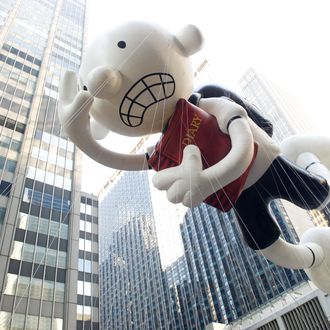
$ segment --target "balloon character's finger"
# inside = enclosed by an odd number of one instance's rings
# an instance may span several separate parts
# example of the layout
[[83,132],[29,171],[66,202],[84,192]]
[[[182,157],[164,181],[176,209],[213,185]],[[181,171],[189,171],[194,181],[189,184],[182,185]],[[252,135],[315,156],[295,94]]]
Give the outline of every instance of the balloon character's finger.
[[65,105],[70,104],[74,99],[78,91],[78,85],[77,76],[75,72],[71,71],[66,71],[63,76],[61,80],[60,87],[60,94],[59,92],[60,101]]
[[198,147],[194,145],[187,145],[184,150],[183,153],[183,157],[181,165],[182,166],[188,170],[190,170],[200,172],[202,171],[202,164],[201,155],[200,151]]
[[175,203],[181,203],[187,191],[185,183],[182,179],[179,179],[172,184],[167,191],[167,197],[170,202]]
[[176,167],[168,168],[156,173],[152,178],[152,182],[155,187],[160,190],[167,190],[171,187],[174,182],[181,178],[181,172],[180,165]]

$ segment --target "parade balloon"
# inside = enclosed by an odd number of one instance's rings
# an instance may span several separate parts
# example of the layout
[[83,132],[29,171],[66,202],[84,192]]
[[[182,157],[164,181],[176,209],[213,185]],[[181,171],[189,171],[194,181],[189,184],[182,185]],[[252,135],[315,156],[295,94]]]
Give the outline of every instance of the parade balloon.
[[[97,162],[116,169],[127,170],[143,170],[154,169],[153,185],[160,190],[165,190],[170,201],[192,207],[204,202],[222,211],[235,210],[245,243],[251,248],[257,250],[271,260],[284,267],[308,269],[309,276],[319,288],[330,294],[330,229],[314,228],[306,233],[299,245],[290,244],[280,239],[281,231],[269,208],[269,203],[276,199],[284,199],[306,210],[321,208],[329,202],[329,151],[330,141],[309,136],[298,136],[279,145],[272,138],[272,123],[261,116],[257,109],[243,98],[221,86],[207,85],[194,91],[193,72],[190,57],[203,47],[203,35],[195,25],[186,25],[174,35],[156,24],[144,22],[127,22],[100,36],[85,49],[79,73],[67,71],[61,80],[59,118],[63,129],[76,146]],[[132,137],[163,133],[158,143],[145,154],[128,154],[115,152],[102,146],[97,140],[104,138],[110,131]]]

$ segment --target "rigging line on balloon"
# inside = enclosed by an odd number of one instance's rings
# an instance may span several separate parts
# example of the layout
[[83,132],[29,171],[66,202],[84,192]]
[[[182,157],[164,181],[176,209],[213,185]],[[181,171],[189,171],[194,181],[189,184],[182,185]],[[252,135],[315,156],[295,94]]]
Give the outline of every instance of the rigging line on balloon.
[[[249,233],[252,238],[253,238],[252,234],[250,232],[246,227],[243,221],[241,221],[245,227],[245,228]],[[264,259],[265,258],[269,268],[272,273],[273,273],[270,266],[268,265],[270,265],[269,262],[265,257],[264,255]],[[283,286],[285,284],[283,283],[279,283]],[[274,275],[278,282],[277,276],[276,278],[275,274],[273,274]],[[254,240],[254,242],[258,247],[258,245]],[[232,206],[235,208],[235,205]],[[298,306],[299,306],[298,302],[297,305]],[[212,184],[211,181],[210,183]],[[260,249],[259,250],[260,252]],[[261,253],[262,255],[262,252]]]
[[[296,177],[300,178],[300,182],[303,184],[305,189],[309,191],[310,195],[312,196],[321,203],[322,202],[319,198],[313,191],[309,185],[305,182],[304,181],[299,174],[297,169],[294,166],[293,170],[296,175]],[[290,195],[290,192],[285,184],[285,180],[289,180],[289,181],[294,187],[293,180],[290,175],[287,174],[285,179],[280,175],[277,175],[277,176],[282,184],[282,185],[286,190],[287,194],[290,198],[289,202],[292,199]],[[305,210],[309,210],[310,208],[304,196],[296,186],[296,191],[301,198],[302,201],[305,206]],[[283,165],[281,163],[280,165],[282,170],[286,171]],[[267,187],[262,187],[266,190],[267,190]],[[274,171],[277,172],[277,170],[275,167]],[[275,179],[275,181],[277,185],[277,181]]]

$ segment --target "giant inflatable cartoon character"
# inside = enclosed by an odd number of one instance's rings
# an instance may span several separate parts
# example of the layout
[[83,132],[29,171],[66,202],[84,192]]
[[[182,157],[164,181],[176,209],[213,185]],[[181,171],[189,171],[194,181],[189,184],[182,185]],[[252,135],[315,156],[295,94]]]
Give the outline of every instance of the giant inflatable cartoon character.
[[[78,77],[74,72],[66,72],[61,83],[59,117],[63,128],[73,142],[84,152],[99,163],[113,168],[125,170],[146,170],[153,167],[157,172],[152,180],[157,189],[166,190],[169,201],[192,207],[204,201],[222,211],[235,210],[245,240],[250,247],[259,251],[269,259],[282,266],[292,268],[304,268],[317,286],[330,294],[330,228],[312,228],[305,233],[299,245],[289,244],[280,238],[280,230],[269,210],[269,202],[277,198],[283,198],[305,209],[322,208],[329,200],[330,171],[318,160],[327,160],[329,152],[325,152],[324,144],[330,146],[330,140],[314,137],[294,137],[285,141],[280,148],[271,137],[271,124],[261,117],[253,107],[233,93],[215,86],[206,86],[197,93],[193,94],[193,74],[189,57],[201,49],[203,42],[202,34],[196,26],[188,25],[174,35],[156,25],[143,22],[129,22],[101,36],[86,48]],[[96,140],[104,138],[109,131],[132,137],[162,132],[162,137],[155,147],[146,153],[137,155],[116,153],[100,145]]]

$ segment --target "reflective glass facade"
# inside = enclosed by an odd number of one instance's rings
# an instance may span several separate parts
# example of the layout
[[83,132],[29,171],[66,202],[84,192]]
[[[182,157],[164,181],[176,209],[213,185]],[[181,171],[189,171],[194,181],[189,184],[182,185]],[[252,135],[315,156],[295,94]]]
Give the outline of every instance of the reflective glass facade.
[[[181,226],[182,236],[188,268],[197,301],[200,315],[199,322],[200,329],[204,329],[207,324],[214,322],[229,323],[267,303],[287,290],[308,279],[304,272],[281,268],[270,262],[246,246],[241,238],[240,230],[233,212],[223,213],[203,203],[198,207],[188,211]],[[286,240],[292,242],[296,242],[296,235],[284,220],[284,209],[280,210],[275,203],[273,208]]]
[[[188,210],[179,227],[184,251],[172,264],[163,269],[157,238],[165,233],[157,232],[152,209],[149,178],[147,172],[122,172],[117,175],[100,195],[100,312],[102,329],[133,329],[138,328],[155,329],[203,329],[211,322],[229,323],[253,311],[301,283],[307,278],[304,272],[280,268],[261,257],[242,243],[238,226],[233,213],[222,213],[204,204],[192,210]],[[274,203],[273,211],[287,240],[293,242],[297,240],[284,209],[280,209],[278,205]],[[167,236],[168,249],[181,249]],[[173,218],[166,221],[172,222]]]
[[78,190],[80,179],[79,164],[81,156],[61,130],[57,118],[58,90],[61,73],[67,69],[78,71],[84,38],[85,8],[85,0],[78,1],[48,0],[19,0],[13,1],[3,0],[0,5],[0,214],[1,237],[0,258],[2,267],[0,274],[1,297],[0,306],[0,329],[73,329],[76,325],[78,259],[74,251],[78,251],[79,237],[79,209],[80,194]]
[[100,194],[100,251],[101,255],[100,274],[100,301],[101,329],[175,329],[173,315],[170,308],[168,288],[166,284],[165,274],[162,272],[153,213],[147,172],[123,172],[113,179],[111,184]]

